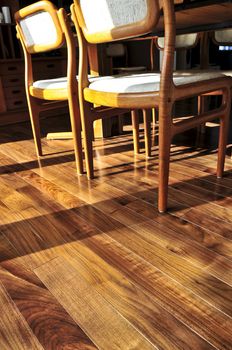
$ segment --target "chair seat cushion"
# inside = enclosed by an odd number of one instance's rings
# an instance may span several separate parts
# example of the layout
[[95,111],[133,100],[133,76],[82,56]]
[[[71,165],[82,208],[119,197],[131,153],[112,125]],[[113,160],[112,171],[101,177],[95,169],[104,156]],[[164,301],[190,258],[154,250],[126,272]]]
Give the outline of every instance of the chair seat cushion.
[[[47,89],[50,90],[62,89],[67,89],[67,77],[58,77],[60,78],[48,79],[44,80],[40,80],[33,82],[33,88],[45,90]],[[98,77],[93,77],[89,76],[89,81],[93,81],[96,79],[101,79]],[[78,76],[76,76],[76,77],[78,81]]]
[[224,70],[226,71],[222,71],[220,72],[227,76],[232,77],[232,70]]
[[[139,74],[119,75],[103,77],[89,77],[90,82],[89,89],[106,92],[113,92],[117,93],[124,92],[146,92],[159,91],[160,77],[160,73],[142,73],[144,74]],[[199,69],[196,73],[192,70],[190,71],[186,71],[178,72],[174,73],[174,82],[177,86],[180,85],[188,84],[206,80],[213,79],[226,75],[232,77],[232,71],[225,71],[221,72],[213,71],[206,71],[200,72]],[[33,88],[54,90],[59,89],[67,89],[67,77],[60,77],[60,78],[41,80],[35,81],[33,84]],[[78,75],[77,78],[78,81]]]
[[[108,76],[91,82],[88,88],[92,90],[104,92],[119,93],[138,93],[159,91],[160,83],[160,73],[145,73],[143,74],[117,75],[112,76]],[[219,72],[194,73],[192,72],[175,72],[174,75],[174,82],[177,86],[196,83],[201,81],[201,82],[222,77],[225,76]]]
[[62,77],[53,79],[40,80],[33,82],[33,88],[44,89],[66,89],[67,87],[67,77]]

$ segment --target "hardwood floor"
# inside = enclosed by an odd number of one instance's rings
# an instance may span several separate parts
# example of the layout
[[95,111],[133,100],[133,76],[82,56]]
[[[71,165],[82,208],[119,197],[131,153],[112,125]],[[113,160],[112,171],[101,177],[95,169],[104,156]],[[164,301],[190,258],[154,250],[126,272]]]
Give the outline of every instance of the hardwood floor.
[[[96,178],[92,181],[76,176],[72,141],[51,141],[43,140],[44,157],[37,161],[29,123],[0,127],[0,305],[1,309],[0,328],[0,350],[36,349],[55,350],[108,350],[121,349],[204,350],[209,349],[232,350],[232,160],[227,156],[225,177],[219,180],[214,175],[216,167],[216,150],[213,140],[218,128],[207,128],[206,141],[213,147],[209,150],[202,144],[194,147],[195,140],[194,133],[185,133],[185,146],[181,145],[182,140],[176,140],[172,147],[169,195],[169,212],[163,215],[157,212],[157,196],[158,174],[157,147],[153,147],[153,158],[146,161],[144,153],[134,157],[131,133],[95,142],[95,158]],[[67,129],[66,118],[41,120],[43,133]]]

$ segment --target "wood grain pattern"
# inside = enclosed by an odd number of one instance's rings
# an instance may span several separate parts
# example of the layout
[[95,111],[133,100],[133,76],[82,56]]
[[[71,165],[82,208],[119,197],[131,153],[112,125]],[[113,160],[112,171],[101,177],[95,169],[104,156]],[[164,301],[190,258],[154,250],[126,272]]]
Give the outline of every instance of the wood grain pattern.
[[85,281],[78,271],[71,266],[64,258],[56,258],[36,269],[35,272],[48,288],[56,297],[74,319],[86,332],[98,347],[105,350],[112,349],[127,349],[131,348],[136,349],[157,349],[144,337],[109,304]]
[[[95,140],[96,179],[90,182],[84,177],[78,178],[75,173],[75,164],[71,140],[51,141],[43,139],[43,148],[47,155],[39,161],[35,160],[34,145],[30,135],[30,129],[26,124],[10,126],[6,129],[0,128],[1,137],[0,154],[0,281],[12,303],[31,330],[32,336],[47,350],[72,349],[83,350],[111,348],[107,342],[112,336],[112,329],[119,329],[123,334],[116,344],[120,350],[135,347],[142,349],[147,346],[164,350],[206,350],[210,349],[230,350],[232,341],[231,334],[231,292],[232,288],[231,261],[232,253],[231,216],[231,159],[226,160],[226,177],[218,181],[213,174],[216,155],[204,149],[199,150],[189,146],[172,145],[173,160],[170,173],[170,212],[161,216],[154,205],[158,186],[156,148],[153,148],[154,158],[148,161],[140,154],[134,157],[131,147],[132,137],[130,133],[108,140]],[[90,300],[98,325],[104,323],[102,327],[108,336],[102,338],[102,333],[97,331],[88,307],[78,308],[77,298],[80,306]],[[58,130],[64,129],[62,119],[51,118],[43,121],[45,134],[55,125]],[[50,292],[43,282],[45,277],[49,284]],[[59,265],[52,266],[57,260]],[[53,154],[62,150],[66,152]]]
[[0,306],[1,310],[0,327],[0,343],[1,349],[5,350],[14,349],[22,349],[29,350],[33,349],[38,350],[42,350],[43,348],[36,337],[34,336],[25,320],[20,313],[2,285],[0,281]]
[[[181,284],[175,282],[175,280],[169,278],[158,269],[144,259],[133,253],[114,240],[110,242],[104,237],[96,236],[94,241],[92,237],[91,242],[85,242],[91,250],[101,257],[112,266],[123,272],[128,279],[141,286],[146,293],[148,291],[152,294],[153,300],[167,310],[178,319],[188,326],[219,349],[230,349],[232,339],[230,334],[231,320],[223,313],[213,307]],[[83,253],[84,249],[80,251]]]
[[[99,292],[108,301],[143,334],[154,344],[160,349],[170,348],[177,349],[182,348],[205,349],[209,349],[210,345],[186,326],[159,304],[153,294],[139,286],[137,282],[132,282],[120,271],[105,261],[105,257],[101,258],[98,254],[94,253],[92,249],[88,247],[88,241],[91,246],[92,238],[64,247],[66,248],[62,253],[69,261]],[[108,255],[107,245],[110,251],[111,244],[121,250],[122,247],[105,235],[99,239],[93,239],[93,244],[100,245],[102,239],[108,244],[104,246],[105,255]],[[128,254],[124,248],[123,253]],[[114,257],[112,249],[110,253]]]
[[[7,290],[9,295],[14,302],[20,312],[27,322],[34,335],[46,350],[59,350],[68,348],[72,349],[91,350],[97,349],[85,334],[78,326],[41,282],[34,273],[32,276],[26,269],[24,269],[17,263],[14,269],[12,265],[8,263],[7,269],[0,268],[0,279]],[[22,349],[19,347],[10,347],[13,349]],[[30,350],[35,349],[32,346]]]

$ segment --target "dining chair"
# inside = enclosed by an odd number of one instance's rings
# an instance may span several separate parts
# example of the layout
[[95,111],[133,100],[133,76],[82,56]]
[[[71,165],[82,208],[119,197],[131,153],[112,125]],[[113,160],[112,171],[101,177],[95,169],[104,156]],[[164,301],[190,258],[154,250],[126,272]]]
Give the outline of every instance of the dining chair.
[[[163,0],[164,28],[165,32],[164,55],[161,73],[147,73],[123,75],[115,75],[104,77],[94,82],[90,82],[88,78],[88,66],[87,47],[88,43],[106,43],[142,35],[154,30],[160,17],[160,12],[159,0],[133,0],[129,1],[119,0],[74,0],[71,10],[72,18],[76,27],[80,49],[79,80],[79,96],[82,125],[84,129],[88,128],[89,113],[93,104],[108,106],[116,108],[141,109],[146,110],[159,107],[159,167],[158,200],[158,211],[165,212],[167,208],[169,168],[171,143],[173,136],[188,129],[193,128],[202,123],[217,118],[221,120],[217,172],[217,176],[221,177],[223,173],[227,140],[230,105],[231,101],[230,94],[230,88],[232,84],[232,79],[219,73],[180,75],[173,73],[175,42],[175,20],[174,1]],[[223,99],[220,107],[210,111],[182,121],[172,122],[172,112],[175,101],[213,91],[222,90]],[[89,140],[85,140],[85,152],[89,162],[88,167],[88,177],[92,178],[94,174],[91,155],[92,149]]]
[[[64,9],[58,10],[50,1],[40,1],[20,9],[15,15],[17,35],[21,43],[23,49],[25,62],[25,87],[29,112],[37,156],[42,156],[42,150],[39,121],[40,113],[45,110],[56,107],[58,101],[66,101],[68,102],[74,148],[75,153],[76,165],[78,174],[83,174],[82,144],[81,137],[81,126],[78,99],[78,83],[76,77],[76,50],[75,43],[66,13]],[[32,56],[36,54],[46,52],[60,48],[63,46],[67,46],[67,77],[61,77],[53,79],[38,80],[34,80],[33,75],[33,65]]]
[[[220,47],[221,46],[232,46],[232,29],[225,29],[221,30],[218,30],[213,32],[213,36],[212,39],[214,43]],[[232,69],[228,69],[226,70],[222,70],[223,74],[232,77]]]
[[[232,29],[222,29],[213,32],[207,33],[203,37],[201,48],[200,56],[201,64],[200,64],[202,73],[203,72],[212,72],[212,68],[210,67],[209,52],[209,44],[211,39],[213,43],[219,47],[222,46],[227,46],[232,45]],[[201,112],[206,112],[205,111],[208,107],[208,103],[207,96],[214,95],[221,95],[221,91],[217,91],[215,92],[211,92],[205,95],[199,96],[198,103],[198,108],[199,108]],[[227,76],[232,77],[232,70],[227,69],[227,70],[222,69],[218,70],[223,74]],[[202,125],[200,129],[201,133],[205,133],[205,125]]]

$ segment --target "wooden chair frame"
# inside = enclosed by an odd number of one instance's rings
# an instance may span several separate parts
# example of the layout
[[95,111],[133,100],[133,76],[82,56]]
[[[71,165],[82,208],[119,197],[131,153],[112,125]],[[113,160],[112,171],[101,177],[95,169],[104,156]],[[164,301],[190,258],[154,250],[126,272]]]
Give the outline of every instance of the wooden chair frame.
[[[131,37],[142,35],[150,31],[151,27],[155,26],[158,21],[159,17],[160,9],[158,1],[151,0],[147,0],[147,5],[150,10],[147,14],[147,17],[140,21],[127,25],[122,25],[112,30],[108,30],[103,33],[102,32],[98,33],[92,33],[88,32],[79,3],[79,1],[74,0],[75,8],[75,15],[77,19],[78,23],[82,30],[85,38],[88,43],[96,44],[110,42],[120,39],[127,39]],[[153,13],[156,13],[156,16],[154,17]]]
[[[74,144],[74,148],[77,170],[78,174],[83,174],[82,142],[81,141],[81,127],[78,98],[78,83],[76,79],[76,49],[75,42],[69,22],[69,20],[64,9],[57,10],[55,6],[48,1],[40,1],[40,2],[30,5],[18,11],[15,15],[17,35],[22,45],[25,62],[25,86],[28,105],[35,144],[37,156],[42,156],[41,136],[40,135],[39,116],[41,112],[50,109],[59,108],[59,104],[63,106],[63,101],[68,101],[69,109]],[[43,90],[39,91],[33,87],[34,77],[33,79],[32,60],[32,54],[40,52],[49,51],[61,47],[65,42],[67,46],[67,89]],[[42,11],[48,12],[51,16],[57,29],[57,41],[52,45],[35,45],[31,46],[27,45],[23,32],[20,26],[20,21],[26,17]],[[43,103],[48,102],[55,101],[52,103]]]
[[[167,208],[169,168],[171,142],[174,135],[195,127],[205,122],[218,118],[220,119],[219,149],[218,153],[217,176],[221,177],[223,173],[227,140],[228,125],[231,100],[230,89],[232,84],[232,80],[227,77],[218,78],[208,81],[202,81],[192,84],[186,84],[182,86],[176,86],[173,81],[173,69],[175,45],[175,20],[174,1],[167,0],[163,0],[164,23],[165,29],[165,41],[164,54],[159,92],[133,93],[120,93],[104,92],[88,89],[89,83],[87,73],[88,66],[87,49],[87,43],[85,39],[99,42],[103,42],[115,39],[116,35],[107,33],[103,33],[94,39],[89,36],[84,25],[78,0],[76,0],[71,8],[72,18],[76,26],[80,50],[79,73],[79,96],[82,122],[84,128],[88,128],[88,122],[86,117],[86,111],[91,112],[90,103],[94,103],[118,108],[143,109],[159,108],[159,180],[158,211],[165,212]],[[172,112],[175,101],[220,90],[222,94],[222,103],[220,107],[212,111],[199,114],[192,118],[174,123],[172,119]],[[131,27],[129,26],[128,32],[123,27],[123,38],[131,36]],[[93,170],[90,165],[88,172],[89,178],[93,177]],[[88,145],[86,145],[86,152],[88,158]],[[155,24],[157,21],[157,16],[155,16]],[[145,28],[144,34],[148,28]],[[139,29],[143,32],[143,28]],[[157,9],[155,5],[154,10]]]

